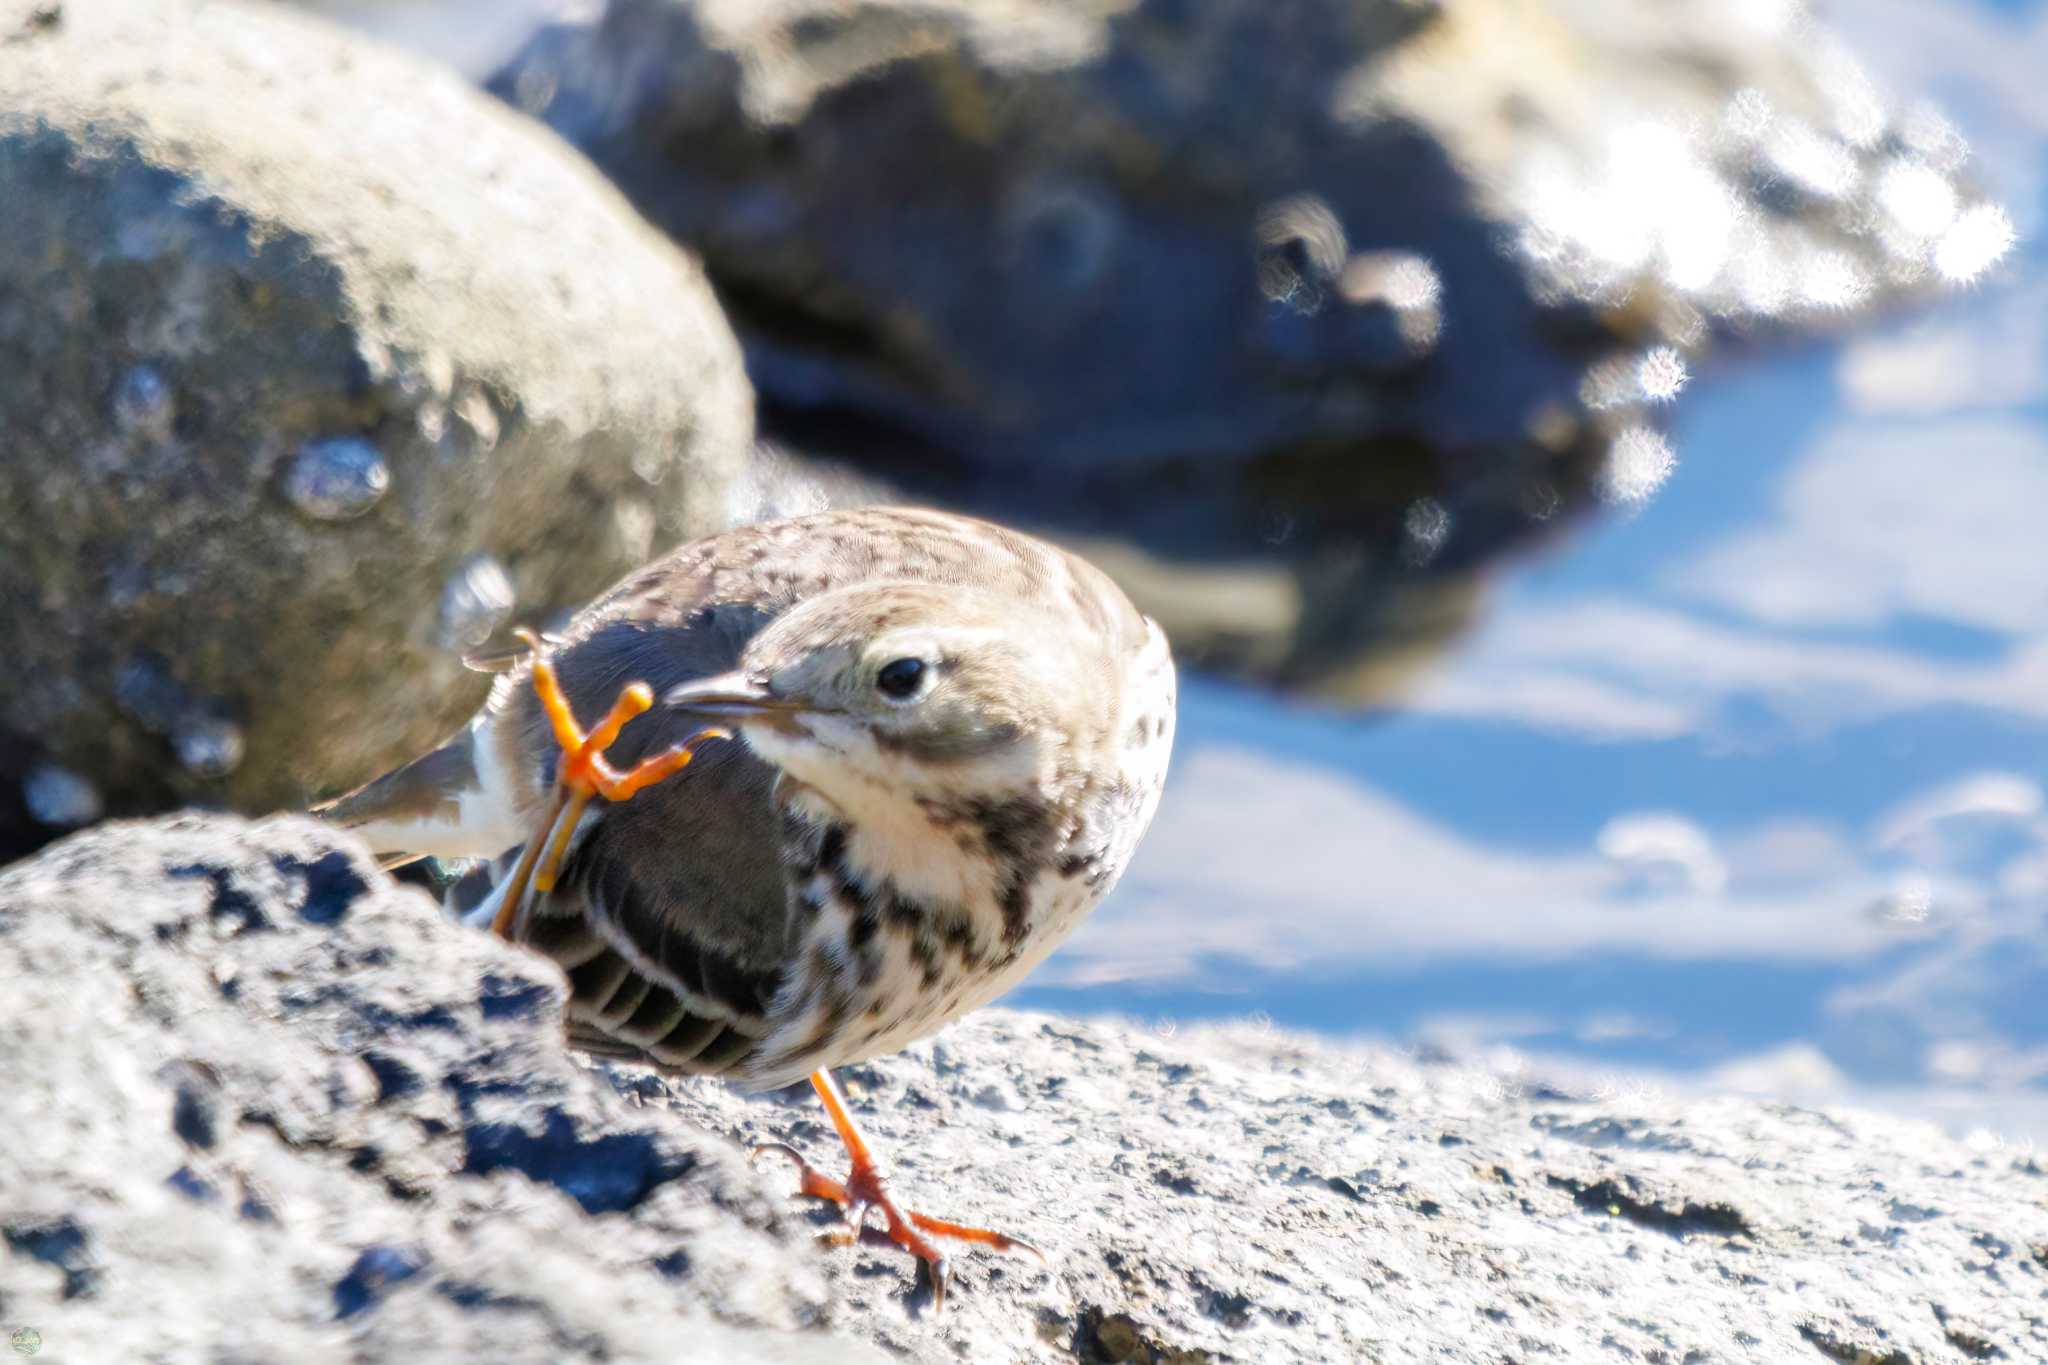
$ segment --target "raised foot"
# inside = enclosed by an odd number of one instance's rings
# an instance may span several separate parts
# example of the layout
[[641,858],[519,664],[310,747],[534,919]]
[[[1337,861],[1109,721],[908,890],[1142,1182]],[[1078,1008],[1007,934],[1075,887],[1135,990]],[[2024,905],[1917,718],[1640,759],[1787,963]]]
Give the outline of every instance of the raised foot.
[[954,1222],[903,1209],[888,1192],[886,1180],[864,1138],[854,1124],[844,1098],[829,1072],[819,1071],[810,1079],[849,1152],[850,1170],[845,1181],[834,1180],[815,1169],[794,1148],[782,1143],[763,1144],[751,1150],[750,1161],[768,1152],[789,1157],[799,1167],[799,1194],[829,1200],[845,1209],[845,1220],[823,1238],[829,1245],[849,1245],[859,1240],[871,1209],[884,1213],[887,1238],[924,1262],[929,1268],[935,1312],[943,1308],[949,1277],[949,1260],[934,1242],[936,1238],[1030,1254],[1045,1265],[1047,1259],[1036,1247],[1007,1234]]
[[582,730],[560,685],[558,674],[537,635],[522,627],[513,633],[533,652],[531,682],[561,750],[551,801],[510,877],[492,929],[502,937],[514,937],[514,925],[524,903],[528,880],[541,893],[553,890],[570,839],[589,801],[600,795],[611,801],[622,801],[680,771],[692,761],[697,747],[708,740],[732,738],[729,731],[714,726],[699,731],[678,745],[621,773],[603,757],[627,724],[653,705],[652,687],[640,680],[623,687],[606,716],[590,731]]

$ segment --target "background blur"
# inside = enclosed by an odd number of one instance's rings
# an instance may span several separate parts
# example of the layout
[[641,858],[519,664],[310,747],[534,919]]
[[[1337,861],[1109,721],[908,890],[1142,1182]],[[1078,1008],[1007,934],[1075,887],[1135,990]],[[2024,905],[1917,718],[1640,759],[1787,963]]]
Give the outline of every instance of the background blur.
[[[1623,1086],[1705,1086],[1923,1110],[1988,1144],[2048,1136],[2048,587],[2038,517],[2048,502],[2048,3],[1864,0],[1815,15],[1794,3],[1314,4],[487,4],[327,0],[310,8],[457,70],[582,148],[649,220],[700,254],[743,348],[763,445],[711,514],[671,522],[620,502],[618,541],[641,550],[708,522],[888,495],[940,500],[1040,526],[1101,557],[1170,628],[1190,659],[1175,774],[1154,831],[1116,897],[1011,1003],[1178,1021],[1248,1014],[1325,1032],[1512,1053]],[[0,809],[16,850],[89,818],[206,799],[262,810],[374,771],[368,740],[317,773],[265,766],[264,708],[168,646],[96,662],[145,739],[175,748],[174,781],[124,788],[124,751],[42,744],[64,702],[21,704],[10,772],[26,772],[20,810]],[[433,585],[440,655],[590,590],[496,544]],[[284,486],[305,517],[339,524],[376,503],[394,476],[358,447],[309,443]],[[112,412],[147,437],[169,361],[119,372]],[[135,600],[179,593],[140,555],[112,579]],[[432,426],[473,420],[458,366]]]
[[1884,86],[1934,96],[1971,144],[1971,170],[2009,208],[2021,245],[1977,287],[1855,336],[1704,373],[1678,404],[1670,435],[1678,464],[1656,497],[1502,579],[1481,626],[1379,723],[1272,704],[1220,684],[1189,688],[1176,787],[1139,865],[1112,907],[1020,998],[1043,1006],[1145,1008],[1167,1018],[1253,1009],[1294,1025],[1525,1051],[1627,1084],[1673,1083],[1845,1099],[1931,1114],[1980,1140],[2048,1141],[2048,806],[2048,551],[2037,513],[2048,501],[2048,277],[2040,230],[2048,199],[2048,5],[1881,0],[1829,8],[1826,16]]

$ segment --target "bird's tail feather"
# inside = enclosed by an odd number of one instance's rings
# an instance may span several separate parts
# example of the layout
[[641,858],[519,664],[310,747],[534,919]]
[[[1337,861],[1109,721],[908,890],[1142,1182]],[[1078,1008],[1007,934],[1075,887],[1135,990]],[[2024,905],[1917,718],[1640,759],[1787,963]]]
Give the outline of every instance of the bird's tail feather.
[[505,813],[494,808],[503,804],[488,791],[477,761],[478,732],[471,728],[431,752],[335,800],[313,808],[312,814],[359,834],[383,860],[405,854],[404,860],[431,855],[450,857],[493,856],[520,835],[506,835]]

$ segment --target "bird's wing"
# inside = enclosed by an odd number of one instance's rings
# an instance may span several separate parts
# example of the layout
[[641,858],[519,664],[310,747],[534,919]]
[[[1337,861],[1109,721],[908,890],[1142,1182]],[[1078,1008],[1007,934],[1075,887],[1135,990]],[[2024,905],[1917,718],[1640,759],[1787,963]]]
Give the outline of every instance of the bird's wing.
[[[659,1066],[696,1073],[722,1073],[742,1068],[762,1034],[782,974],[788,911],[772,770],[735,738],[703,745],[688,768],[620,803],[595,802],[581,825],[552,891],[538,894],[520,924],[523,942],[557,961],[570,981],[571,1040],[593,1052],[634,1056]],[[622,686],[644,680],[658,695],[685,681],[731,668],[760,617],[741,607],[706,607],[683,620],[649,625],[643,614],[621,617],[573,640],[553,656],[563,689],[586,722],[601,713]],[[629,723],[607,757],[620,770],[689,739],[703,724],[702,718],[660,706]],[[494,724],[539,728],[547,722],[525,687],[505,703]]]
[[[553,890],[534,894],[516,923],[523,942],[557,962],[569,978],[571,1039],[589,1050],[693,1072],[721,1072],[741,1066],[762,1033],[780,974],[788,907],[779,857],[779,820],[770,796],[774,773],[736,739],[704,745],[689,768],[621,803],[594,802],[579,823]],[[487,660],[501,669],[488,704],[471,725],[441,748],[318,811],[363,835],[378,853],[491,859],[460,886],[472,898],[503,882],[544,809],[559,751],[531,686],[531,656]],[[734,668],[747,640],[786,603],[754,601],[720,570],[715,542],[688,548],[623,583],[579,617],[547,650],[564,692],[581,721],[593,724],[630,682],[647,682],[659,696],[678,684]],[[702,720],[659,706],[627,725],[606,756],[621,771],[691,736]]]
[[621,803],[607,806],[585,828],[552,892],[537,895],[531,912],[521,919],[522,942],[558,962],[569,980],[571,1040],[595,1053],[632,1056],[669,1069],[710,1075],[740,1069],[753,1056],[781,982],[788,903],[775,835],[777,821],[769,795],[773,772],[736,743],[706,747],[689,769]]

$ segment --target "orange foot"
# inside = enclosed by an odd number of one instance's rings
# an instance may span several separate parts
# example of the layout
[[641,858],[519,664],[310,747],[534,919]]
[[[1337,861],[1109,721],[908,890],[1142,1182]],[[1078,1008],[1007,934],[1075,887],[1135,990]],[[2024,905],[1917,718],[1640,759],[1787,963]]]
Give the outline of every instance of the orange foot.
[[888,1193],[884,1176],[864,1137],[855,1124],[840,1089],[829,1071],[820,1069],[809,1077],[847,1150],[851,1170],[843,1183],[813,1169],[794,1148],[782,1143],[760,1145],[749,1155],[755,1158],[770,1152],[786,1155],[798,1164],[800,1178],[799,1193],[835,1202],[845,1210],[845,1221],[823,1238],[830,1245],[848,1245],[860,1239],[870,1209],[880,1209],[886,1218],[888,1238],[928,1265],[935,1312],[943,1308],[949,1276],[949,1261],[931,1239],[940,1238],[987,1246],[997,1250],[1027,1252],[1044,1264],[1045,1256],[1033,1246],[1000,1232],[959,1224],[902,1209]]
[[732,738],[730,732],[713,726],[696,732],[684,742],[620,774],[603,757],[627,723],[651,707],[654,693],[646,682],[634,682],[623,688],[607,715],[589,733],[580,729],[554,669],[537,636],[523,627],[513,632],[534,652],[531,681],[562,752],[550,804],[514,868],[492,928],[501,937],[516,938],[515,926],[525,900],[528,881],[540,892],[552,891],[571,835],[590,800],[599,794],[609,801],[623,801],[688,766],[698,746],[707,740]]

